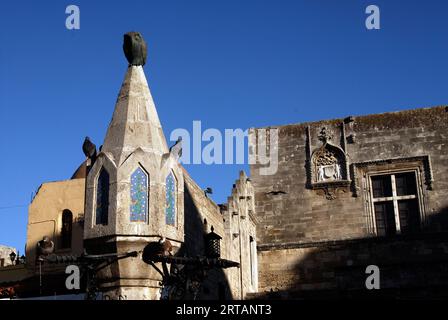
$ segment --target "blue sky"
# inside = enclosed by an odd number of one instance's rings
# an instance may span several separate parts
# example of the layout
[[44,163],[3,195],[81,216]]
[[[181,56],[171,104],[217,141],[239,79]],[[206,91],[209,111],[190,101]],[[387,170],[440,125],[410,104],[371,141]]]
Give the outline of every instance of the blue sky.
[[[166,136],[176,128],[192,129],[193,120],[201,120],[203,128],[243,128],[275,125],[448,104],[447,78],[448,70],[448,3],[444,1],[348,1],[264,1],[260,0],[230,1],[128,1],[3,1],[0,6],[0,243],[17,247],[23,252],[26,236],[27,210],[32,194],[42,182],[68,179],[84,158],[80,147],[86,134],[98,145],[102,143],[127,66],[122,50],[122,34],[132,30],[141,31],[148,44],[148,59],[145,71]],[[213,186],[215,200],[220,203],[225,201],[239,170],[248,168],[243,165],[188,165],[187,169],[201,187]],[[378,5],[381,13],[381,30],[368,31],[365,27],[365,8],[370,4]],[[65,7],[70,4],[78,5],[81,12],[81,30],[65,29]]]

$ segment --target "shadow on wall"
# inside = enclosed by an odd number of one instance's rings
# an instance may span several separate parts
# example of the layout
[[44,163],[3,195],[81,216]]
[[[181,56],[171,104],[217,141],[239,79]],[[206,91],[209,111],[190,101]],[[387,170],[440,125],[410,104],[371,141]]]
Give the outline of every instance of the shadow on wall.
[[[264,259],[274,259],[272,267],[265,268],[260,274],[265,292],[256,295],[257,298],[280,299],[299,299],[384,298],[393,299],[448,298],[448,208],[444,208],[439,212],[432,215],[418,233],[391,237],[375,237],[352,240],[345,240],[305,245],[299,247],[260,252]],[[366,279],[371,273],[365,273],[368,265],[375,265],[379,267],[380,273],[380,290],[367,290],[366,285]]]
[[[185,184],[184,193],[184,232],[185,236],[184,243],[176,254],[178,256],[187,256],[189,257],[204,256],[204,234],[205,236],[204,224],[199,211],[194,201],[193,202],[192,192],[187,184]],[[223,300],[232,299],[229,283],[223,269],[214,268],[216,269],[209,270],[204,276],[204,280],[196,297],[194,296],[192,292],[186,292],[185,299],[212,300]],[[198,275],[198,272],[191,267],[187,266],[187,273]]]

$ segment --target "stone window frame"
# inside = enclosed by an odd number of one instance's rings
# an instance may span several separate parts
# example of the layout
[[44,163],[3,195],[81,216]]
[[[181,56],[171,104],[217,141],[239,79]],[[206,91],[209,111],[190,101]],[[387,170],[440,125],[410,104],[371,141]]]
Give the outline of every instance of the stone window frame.
[[372,196],[373,198],[373,194],[370,177],[378,175],[388,175],[415,171],[418,206],[419,204],[420,227],[425,226],[428,211],[427,206],[428,191],[433,189],[433,180],[430,156],[422,156],[408,157],[369,161],[352,164],[351,171],[353,178],[352,182],[353,196],[357,197],[362,194],[364,202],[364,207],[367,229],[369,233],[375,236],[377,235],[375,217]]
[[[423,204],[423,191],[421,187],[421,173],[419,167],[410,167],[412,168],[395,171],[389,171],[387,170],[367,173],[366,175],[369,191],[370,221],[374,234],[378,236],[377,229],[375,211],[374,206],[376,202],[392,202],[394,210],[394,217],[396,232],[397,235],[401,234],[400,220],[399,216],[398,201],[402,200],[417,199],[420,222],[420,227],[422,226],[425,219],[425,210]],[[416,185],[416,190],[415,194],[401,196],[397,195],[396,188],[395,175],[402,173],[410,173],[414,173]],[[372,177],[380,176],[385,175],[391,178],[392,195],[388,197],[383,197],[375,198],[373,194]]]

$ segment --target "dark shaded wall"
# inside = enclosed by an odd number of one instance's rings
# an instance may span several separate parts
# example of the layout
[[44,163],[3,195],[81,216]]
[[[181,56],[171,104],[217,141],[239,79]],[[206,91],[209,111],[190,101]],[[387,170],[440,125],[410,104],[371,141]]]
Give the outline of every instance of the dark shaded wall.
[[[278,150],[279,167],[276,175],[264,176],[259,174],[259,165],[251,165],[251,177],[255,191],[255,201],[257,220],[257,237],[259,253],[259,291],[307,289],[341,289],[363,285],[365,280],[365,267],[370,264],[381,264],[400,275],[400,281],[389,281],[394,287],[414,283],[416,287],[426,282],[416,280],[421,272],[429,272],[428,278],[441,279],[440,269],[448,254],[445,237],[433,237],[434,233],[447,232],[448,184],[448,129],[448,113],[446,107],[429,108],[284,126],[279,127]],[[409,166],[417,168],[422,212],[421,230],[417,239],[400,236],[377,240],[372,224],[366,175],[373,170],[400,170]],[[330,184],[318,184],[311,166],[313,153],[324,144],[318,138],[324,126],[332,135],[330,143],[344,152],[343,181]],[[354,277],[341,276],[340,270],[360,270],[361,275],[356,281]],[[426,260],[439,261],[439,267],[430,267]],[[403,267],[403,263],[419,265],[423,261],[419,268]],[[286,192],[277,195],[267,194],[272,190]]]
[[[223,218],[217,205],[205,196],[204,192],[191,178],[184,169],[184,180],[185,184],[184,193],[184,203],[185,207],[184,214],[185,221],[184,226],[185,235],[183,244],[178,255],[185,254],[192,257],[204,255],[204,233],[210,231],[212,225],[214,228],[214,232],[224,238],[225,236],[224,231]],[[211,299],[215,300],[224,299],[232,299],[230,285],[223,269],[215,269],[208,271],[200,292],[196,299]],[[204,219],[207,219],[207,227],[204,229]]]

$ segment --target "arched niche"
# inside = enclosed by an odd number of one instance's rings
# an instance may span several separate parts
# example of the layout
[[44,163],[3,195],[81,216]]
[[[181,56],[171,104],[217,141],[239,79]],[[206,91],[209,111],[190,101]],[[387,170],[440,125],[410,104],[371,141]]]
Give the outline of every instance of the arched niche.
[[68,209],[64,209],[61,216],[62,223],[61,223],[60,244],[60,248],[62,249],[66,249],[71,248],[72,244],[72,236],[73,220],[73,216],[72,212]]
[[311,158],[312,180],[313,183],[327,183],[347,180],[346,159],[345,153],[340,148],[329,143],[326,143],[314,151]]
[[110,176],[107,170],[103,166],[99,172],[96,183],[95,208],[95,225],[107,225],[109,221],[109,196]]

